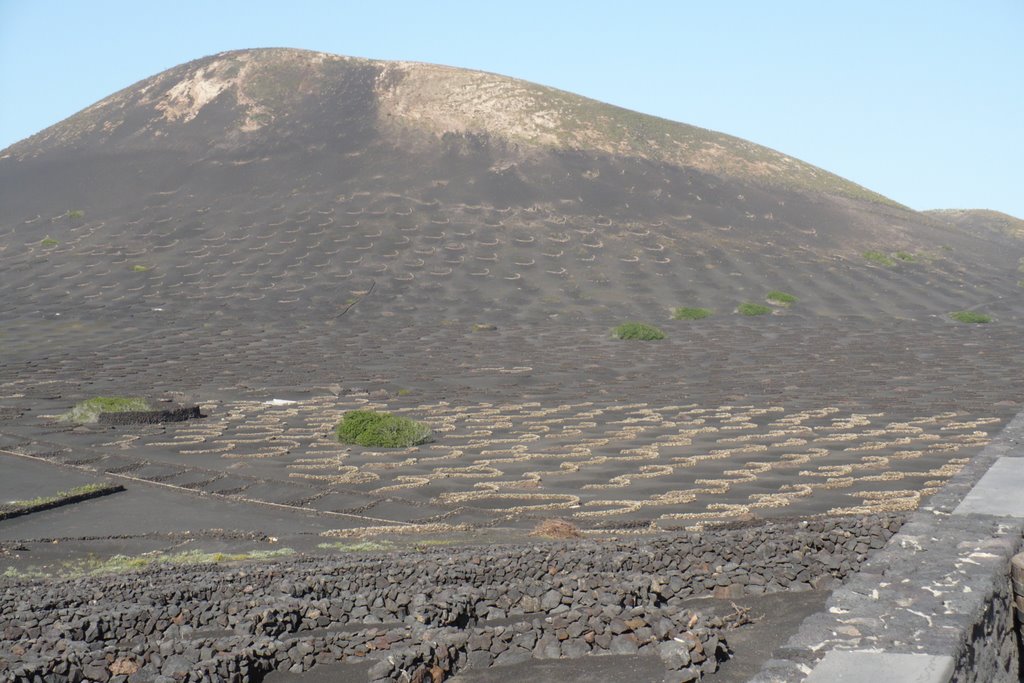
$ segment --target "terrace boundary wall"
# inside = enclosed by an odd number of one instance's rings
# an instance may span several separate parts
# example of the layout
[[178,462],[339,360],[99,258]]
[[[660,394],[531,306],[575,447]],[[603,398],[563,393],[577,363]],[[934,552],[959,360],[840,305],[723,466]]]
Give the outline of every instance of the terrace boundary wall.
[[31,683],[37,680],[139,683],[163,676],[186,683],[213,680],[259,683],[268,671],[304,672],[318,665],[374,659],[369,678],[376,683],[439,674],[533,659],[570,658],[603,653],[660,656],[671,683],[698,680],[728,658],[727,628],[746,619],[740,610],[730,616],[701,615],[691,607],[692,597],[715,595],[725,597],[781,591],[805,591],[836,585],[856,570],[901,527],[902,514],[781,521],[657,536],[598,541],[544,542],[487,547],[439,548],[401,554],[380,553],[334,558],[299,558],[266,565],[155,567],[137,572],[65,579],[0,579],[0,682]]

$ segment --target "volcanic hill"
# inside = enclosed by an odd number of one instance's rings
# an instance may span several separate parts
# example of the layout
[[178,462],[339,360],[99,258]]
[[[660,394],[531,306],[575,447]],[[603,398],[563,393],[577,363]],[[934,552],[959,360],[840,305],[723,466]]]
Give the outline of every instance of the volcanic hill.
[[998,315],[1017,291],[1019,236],[972,214],[920,214],[821,169],[742,139],[617,108],[559,90],[491,74],[416,63],[372,61],[290,49],[258,49],[223,53],[190,62],[135,84],[0,153],[0,315],[56,310],[122,315],[157,308],[188,314],[213,309],[277,316],[286,311],[308,318],[426,313],[452,319],[663,318],[675,306],[699,306],[730,314],[742,301],[760,301],[773,289],[794,294],[800,304],[776,312],[799,316],[919,318],[987,304]]

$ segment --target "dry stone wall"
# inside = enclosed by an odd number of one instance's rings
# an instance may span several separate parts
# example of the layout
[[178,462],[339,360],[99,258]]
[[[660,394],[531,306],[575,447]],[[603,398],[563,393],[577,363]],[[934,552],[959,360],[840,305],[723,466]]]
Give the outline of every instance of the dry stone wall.
[[674,681],[697,680],[728,658],[727,629],[743,622],[743,614],[714,618],[694,611],[689,598],[714,594],[725,597],[785,590],[797,591],[828,587],[856,570],[901,527],[901,516],[826,518],[622,540],[559,542],[293,560],[261,565],[163,567],[117,576],[94,576],[62,581],[7,581],[0,585],[0,669],[6,681],[207,681],[258,681],[269,671],[301,672],[328,663],[378,660],[370,670],[370,680],[439,680],[463,668],[498,666],[534,658],[570,658],[606,652],[660,656]]

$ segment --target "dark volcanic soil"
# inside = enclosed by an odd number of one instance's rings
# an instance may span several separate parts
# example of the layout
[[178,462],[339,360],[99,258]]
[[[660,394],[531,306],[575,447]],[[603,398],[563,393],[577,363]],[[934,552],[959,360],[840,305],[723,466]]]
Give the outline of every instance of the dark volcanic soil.
[[[110,533],[184,531],[213,514],[207,526],[287,535],[287,527],[264,516],[292,515],[296,532],[422,524],[404,531],[494,536],[501,529],[515,538],[545,517],[560,516],[588,529],[678,528],[715,520],[913,508],[984,444],[1020,407],[1020,374],[1005,371],[1023,360],[1010,325],[964,326],[938,321],[894,322],[891,328],[825,319],[723,317],[694,322],[664,321],[669,339],[652,343],[615,341],[597,324],[502,325],[497,331],[473,332],[470,323],[404,325],[387,318],[360,332],[361,317],[314,325],[290,321],[258,323],[214,317],[202,326],[173,325],[169,311],[132,319],[117,327],[100,319],[75,320],[71,311],[58,320],[23,321],[5,330],[8,359],[0,376],[0,450],[111,479],[130,491],[88,505],[110,507]],[[204,419],[159,425],[72,427],[56,417],[88,395],[135,394],[174,396],[203,404]],[[429,422],[437,440],[414,449],[383,451],[337,444],[330,430],[345,410],[370,407],[393,411]],[[105,530],[82,527],[90,516],[69,515],[76,527],[65,527],[59,510],[8,522],[6,539],[102,535]],[[139,488],[153,488],[150,511],[116,512]],[[215,501],[234,501],[221,513],[200,512]],[[175,499],[188,510],[183,518],[171,512]]]

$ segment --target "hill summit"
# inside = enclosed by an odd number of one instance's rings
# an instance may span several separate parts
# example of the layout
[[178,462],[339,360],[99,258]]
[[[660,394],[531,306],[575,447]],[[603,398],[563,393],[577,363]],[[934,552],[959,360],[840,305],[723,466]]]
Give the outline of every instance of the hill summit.
[[882,201],[888,200],[848,181],[793,158],[739,138],[627,110],[556,89],[489,73],[421,63],[376,61],[293,49],[258,49],[222,53],[178,66],[123,90],[6,151],[20,157],[55,148],[106,148],[159,147],[192,149],[239,150],[277,138],[314,145],[339,144],[369,135],[408,142],[418,137],[483,136],[526,154],[540,150],[579,151],[640,158],[725,176]]

